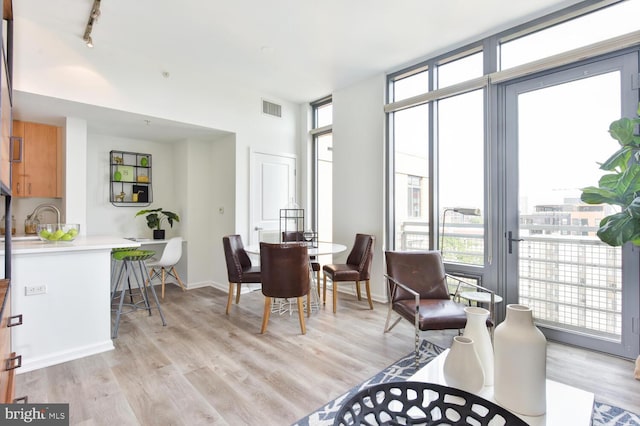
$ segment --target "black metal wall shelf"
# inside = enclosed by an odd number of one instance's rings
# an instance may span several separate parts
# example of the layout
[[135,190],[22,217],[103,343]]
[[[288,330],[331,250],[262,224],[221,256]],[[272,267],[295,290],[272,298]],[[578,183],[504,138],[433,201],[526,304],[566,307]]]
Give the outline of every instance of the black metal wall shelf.
[[115,207],[140,206],[149,206],[153,200],[152,179],[152,155],[144,153],[111,150],[109,159],[110,167],[110,201]]

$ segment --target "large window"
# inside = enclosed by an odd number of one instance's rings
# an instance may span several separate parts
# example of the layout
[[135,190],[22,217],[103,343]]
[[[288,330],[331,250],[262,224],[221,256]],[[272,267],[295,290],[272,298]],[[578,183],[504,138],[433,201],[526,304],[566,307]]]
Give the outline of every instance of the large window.
[[312,103],[313,123],[312,137],[313,163],[313,228],[318,232],[318,241],[332,241],[332,151],[333,147],[332,126],[333,111],[331,98],[329,97]]
[[[625,301],[638,301],[640,268],[631,247],[610,249],[595,236],[599,220],[607,213],[607,206],[586,206],[579,198],[580,188],[595,184],[599,176],[595,159],[608,157],[594,154],[612,117],[634,116],[639,100],[637,81],[640,52],[640,33],[633,17],[640,13],[640,0],[587,2],[419,63],[388,77],[389,169],[389,248],[397,250],[440,249],[448,273],[473,276],[505,298],[506,303],[524,303],[534,308],[537,322],[551,338],[620,355],[637,354],[640,343],[630,324],[637,324],[638,306]],[[579,87],[571,96],[559,89]],[[532,107],[528,101],[536,95],[542,99]],[[597,110],[597,118],[587,118]]]
[[544,58],[614,37],[633,32],[638,31],[639,27],[636,17],[640,15],[640,0],[628,0],[567,21],[512,39],[507,36],[507,40],[500,44],[500,61],[501,69],[506,69]]

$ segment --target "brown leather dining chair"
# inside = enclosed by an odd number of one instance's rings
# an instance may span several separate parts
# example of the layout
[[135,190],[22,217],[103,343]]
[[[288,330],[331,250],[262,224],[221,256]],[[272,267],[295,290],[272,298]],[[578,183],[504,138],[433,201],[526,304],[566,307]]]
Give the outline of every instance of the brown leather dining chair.
[[228,301],[226,307],[226,314],[228,315],[231,307],[234,291],[234,286],[236,286],[236,304],[239,303],[241,291],[241,284],[246,283],[261,283],[261,272],[260,267],[253,266],[251,261],[243,246],[242,240],[240,235],[228,235],[223,238],[223,244],[227,269],[228,273],[229,287]]
[[[301,231],[282,231],[282,242],[304,242],[304,233]],[[316,260],[316,256],[310,256],[310,262],[312,270],[316,273],[316,279],[317,289],[318,295],[320,292],[320,275],[321,265]]]
[[327,276],[332,280],[333,298],[333,313],[336,313],[337,301],[337,283],[342,282],[355,282],[357,298],[361,300],[360,282],[365,280],[367,297],[370,309],[373,309],[370,288],[370,273],[372,262],[375,238],[374,236],[365,234],[356,234],[354,245],[347,258],[346,264],[329,264],[323,266],[323,304],[326,304],[326,290]]
[[[417,368],[419,357],[419,331],[454,329],[464,329],[466,322],[465,305],[457,301],[457,296],[461,285],[473,287],[491,294],[491,307],[494,301],[494,292],[481,286],[462,280],[450,275],[446,274],[440,251],[385,251],[388,287],[390,302],[384,332],[389,332],[402,318],[414,324],[415,334],[415,360]],[[457,281],[455,289],[451,294],[446,279]],[[391,324],[392,311],[398,314],[398,318]],[[492,314],[487,320],[487,327],[492,326]]]
[[306,243],[271,244],[262,242],[260,246],[260,255],[262,286],[262,292],[265,297],[263,318],[261,333],[266,331],[271,311],[272,298],[297,298],[298,315],[302,334],[306,333],[304,315],[303,296],[307,295],[307,313],[310,317],[310,276],[308,250]]

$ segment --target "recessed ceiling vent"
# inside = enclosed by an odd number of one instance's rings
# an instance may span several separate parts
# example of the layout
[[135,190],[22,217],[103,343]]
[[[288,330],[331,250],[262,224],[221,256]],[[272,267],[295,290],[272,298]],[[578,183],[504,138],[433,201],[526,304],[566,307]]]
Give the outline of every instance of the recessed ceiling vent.
[[282,106],[268,101],[263,99],[262,102],[262,110],[263,114],[264,114],[276,117],[281,117],[282,113]]

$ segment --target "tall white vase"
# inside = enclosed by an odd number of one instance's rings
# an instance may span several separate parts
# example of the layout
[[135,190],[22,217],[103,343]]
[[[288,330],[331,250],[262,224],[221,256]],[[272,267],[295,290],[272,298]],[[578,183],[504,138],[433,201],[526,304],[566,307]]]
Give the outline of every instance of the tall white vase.
[[540,330],[533,323],[532,309],[526,306],[514,304],[507,306],[506,319],[494,330],[494,356],[495,362],[494,397],[497,402],[504,407],[519,414],[531,416],[543,415],[546,411],[546,339]]
[[478,392],[484,386],[484,373],[478,356],[475,349],[473,340],[462,336],[455,336],[451,347],[443,365],[443,372],[445,380],[448,386],[464,390],[473,393]]
[[494,353],[490,335],[486,325],[489,314],[489,310],[479,307],[466,307],[465,310],[467,317],[467,322],[464,331],[463,336],[474,340],[474,346],[480,360],[484,374],[484,386],[492,386],[494,382]]

